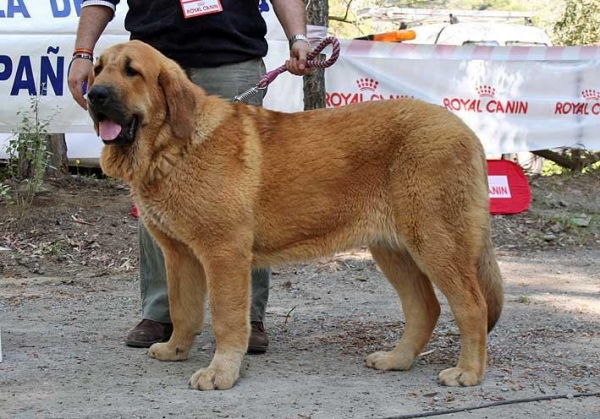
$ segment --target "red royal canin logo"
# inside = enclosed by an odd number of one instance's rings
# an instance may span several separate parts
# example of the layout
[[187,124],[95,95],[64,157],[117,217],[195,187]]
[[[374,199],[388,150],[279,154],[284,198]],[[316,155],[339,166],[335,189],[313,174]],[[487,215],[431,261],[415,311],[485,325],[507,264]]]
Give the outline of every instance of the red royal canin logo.
[[377,88],[379,84],[379,82],[374,79],[370,78],[361,78],[356,81],[357,86],[358,86],[361,91],[369,91],[374,92]]
[[377,91],[379,86],[379,82],[372,78],[360,78],[355,81],[359,91],[357,92],[326,92],[326,107],[337,107],[344,106],[349,104],[370,101],[394,99],[412,97],[407,95],[393,94],[387,94]]
[[576,102],[571,102],[567,101],[561,102],[557,102],[555,106],[555,115],[593,115],[600,116],[600,91],[593,89],[584,89],[581,94],[584,101]]
[[521,114],[526,115],[528,112],[529,103],[525,101],[515,100],[500,100],[496,98],[496,89],[488,85],[480,85],[475,88],[479,98],[469,98],[449,97],[443,98],[443,106],[452,111],[470,112],[479,113],[508,114]]

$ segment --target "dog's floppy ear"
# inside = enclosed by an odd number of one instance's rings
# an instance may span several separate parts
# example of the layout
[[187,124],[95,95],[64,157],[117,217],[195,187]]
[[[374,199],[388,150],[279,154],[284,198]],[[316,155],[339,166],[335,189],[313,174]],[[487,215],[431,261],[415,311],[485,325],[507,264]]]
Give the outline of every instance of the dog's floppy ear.
[[160,72],[158,82],[163,91],[168,108],[168,113],[167,117],[169,121],[174,134],[179,138],[188,138],[194,130],[195,124],[195,112],[196,100],[192,88],[191,83],[187,78],[183,70],[174,64],[165,64]]
[[88,74],[87,80],[84,91],[83,93],[86,94],[87,92],[93,84],[95,79],[94,66],[92,66]]
[[[93,84],[95,79],[95,77],[94,66],[93,65],[88,74],[87,80],[83,87],[83,93],[85,96]],[[94,129],[97,135],[99,135],[99,129],[98,124],[99,123],[94,120]]]

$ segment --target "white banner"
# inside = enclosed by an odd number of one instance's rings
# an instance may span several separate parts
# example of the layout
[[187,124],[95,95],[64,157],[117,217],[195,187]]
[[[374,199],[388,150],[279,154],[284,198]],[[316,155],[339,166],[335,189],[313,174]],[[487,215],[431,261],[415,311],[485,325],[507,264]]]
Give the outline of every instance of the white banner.
[[[382,100],[404,96],[419,98],[447,108],[461,117],[481,138],[487,153],[493,154],[569,146],[580,146],[600,150],[600,47],[531,47],[439,46],[342,40],[342,52],[338,63],[326,70],[327,106],[334,107],[367,100]],[[80,10],[80,0],[0,0],[0,132],[9,133],[16,131],[20,118],[17,113],[30,107],[30,95],[42,94],[41,113],[43,117],[51,117],[50,132],[67,132],[69,158],[93,158],[98,156],[102,145],[92,133],[92,125],[88,115],[75,104],[68,89],[66,78]],[[282,73],[269,87],[265,107],[282,111],[298,111],[303,107],[301,78]],[[268,70],[280,66],[289,55],[287,43],[268,2],[261,0],[260,6],[268,25],[269,53],[265,60]],[[100,53],[108,46],[129,39],[123,27],[123,19],[127,9],[123,0],[117,10],[117,14],[101,38],[95,53]],[[46,85],[46,91],[40,91],[40,85]],[[0,158],[4,148],[0,143]]]
[[[67,85],[68,66],[74,45],[79,13],[81,9],[81,0],[0,0],[0,132],[8,133],[16,130],[20,119],[16,115],[19,110],[29,109],[31,95],[47,96],[40,103],[41,115],[48,117],[53,114],[50,126],[50,132],[79,133],[93,131],[90,118],[73,100]],[[129,35],[124,28],[124,18],[127,11],[127,2],[123,0],[117,8],[117,13],[101,37],[94,52],[99,55],[106,47],[129,39]],[[288,55],[285,36],[269,4],[262,0],[260,6],[268,26],[268,40],[283,39],[280,43],[286,46],[284,57]],[[279,53],[277,63],[278,67],[282,62]],[[45,86],[45,90],[39,86]]]
[[398,97],[415,97],[444,107],[460,116],[479,136],[488,154],[534,150],[567,146],[579,146],[600,150],[600,48],[518,47],[479,47],[473,46],[451,47],[424,45],[420,46],[353,41],[344,43],[339,62],[326,71],[327,93],[327,104],[334,107],[367,100],[382,100]]

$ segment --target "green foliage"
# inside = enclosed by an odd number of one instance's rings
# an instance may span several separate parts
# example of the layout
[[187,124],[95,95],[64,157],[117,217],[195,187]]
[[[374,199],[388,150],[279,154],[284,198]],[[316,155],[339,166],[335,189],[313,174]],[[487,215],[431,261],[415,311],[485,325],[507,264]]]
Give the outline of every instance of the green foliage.
[[519,296],[516,300],[516,302],[523,304],[530,304],[531,302],[531,298],[528,296]]
[[[542,170],[542,176],[565,175],[571,173],[575,174],[580,172],[570,170],[570,169],[561,166],[555,162],[545,158]],[[600,161],[590,164],[586,165],[582,168],[581,173],[585,174],[592,173],[600,173]],[[568,154],[570,150],[566,150],[565,153]]]
[[392,22],[376,21],[368,19],[357,20],[353,12],[364,8],[376,7],[425,8],[438,9],[471,10],[531,11],[533,20],[535,24],[550,33],[556,19],[560,12],[560,8],[564,5],[564,0],[329,0],[329,32],[341,38],[352,38],[373,33],[379,33],[398,29],[398,25]]
[[568,170],[560,166],[554,162],[549,160],[544,160],[544,162],[542,170],[542,176],[547,176],[560,175],[567,171]]
[[561,17],[554,25],[554,33],[558,44],[570,46],[581,45],[588,45],[600,43],[600,1],[596,0],[569,0],[566,5],[565,11]]
[[[7,179],[0,183],[0,200],[9,203],[20,203],[26,205],[30,204],[35,194],[39,192],[43,185],[45,172],[49,165],[51,154],[47,149],[47,143],[48,127],[55,114],[45,118],[40,114],[40,106],[41,96],[31,96],[29,109],[25,111],[21,110],[16,113],[20,120],[17,130],[9,140],[6,150],[8,157],[8,163],[6,171]],[[17,181],[23,180],[26,185],[23,196],[18,187],[10,188],[10,180]]]
[[1,182],[0,183],[0,202],[5,202],[10,204],[14,203],[14,201],[12,195],[10,186]]
[[493,10],[516,11],[525,11],[529,9],[522,1],[514,0],[489,0],[487,1],[477,0],[451,2],[464,9],[479,10]]

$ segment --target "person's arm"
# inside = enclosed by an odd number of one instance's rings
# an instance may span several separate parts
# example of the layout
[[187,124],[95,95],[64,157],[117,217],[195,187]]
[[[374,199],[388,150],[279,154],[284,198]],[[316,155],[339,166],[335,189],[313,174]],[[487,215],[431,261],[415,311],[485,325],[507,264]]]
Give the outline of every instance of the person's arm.
[[[306,14],[304,1],[300,0],[271,0],[274,11],[286,34],[288,41],[296,35],[301,35],[306,36]],[[306,67],[306,56],[311,50],[310,43],[306,40],[300,39],[290,44],[290,58],[286,63],[287,70],[294,74],[299,75],[307,74],[311,71]]]
[[75,52],[86,50],[92,52],[92,57],[88,57],[87,53],[78,54],[79,58],[74,57],[71,63],[70,70],[68,76],[68,85],[72,95],[75,100],[83,109],[87,109],[87,103],[84,97],[83,86],[87,79],[93,65],[93,50],[99,38],[114,15],[114,8],[119,1],[87,1],[90,5],[86,6],[86,2],[83,3],[80,16],[75,44]]

